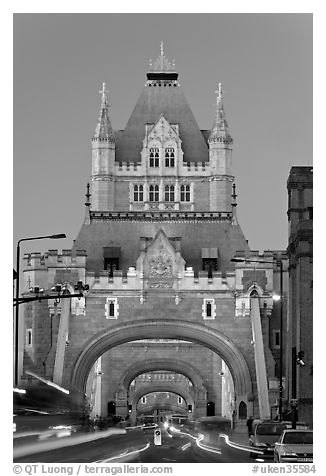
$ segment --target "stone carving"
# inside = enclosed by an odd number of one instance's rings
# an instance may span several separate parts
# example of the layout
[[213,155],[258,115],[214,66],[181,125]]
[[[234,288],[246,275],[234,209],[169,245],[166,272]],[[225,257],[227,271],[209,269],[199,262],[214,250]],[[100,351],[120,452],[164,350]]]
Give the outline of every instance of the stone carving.
[[149,288],[156,289],[172,288],[173,287],[173,283],[163,282],[155,282],[153,283],[149,283]]
[[149,263],[150,267],[150,275],[153,276],[171,276],[172,274],[172,261],[171,257],[164,253],[161,254],[151,259]]

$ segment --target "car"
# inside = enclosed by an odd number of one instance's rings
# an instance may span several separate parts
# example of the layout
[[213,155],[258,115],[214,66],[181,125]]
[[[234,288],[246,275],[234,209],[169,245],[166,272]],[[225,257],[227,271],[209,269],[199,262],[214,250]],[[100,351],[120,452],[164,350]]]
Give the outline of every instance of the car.
[[[286,425],[282,422],[266,421],[261,421],[254,424],[252,433],[249,439],[249,445],[254,449],[260,450],[258,454],[271,457],[272,458],[274,454],[274,446],[275,442],[279,439],[282,432],[286,429]],[[254,451],[250,453],[250,457],[254,457],[256,453]]]
[[279,463],[288,462],[292,463],[297,462],[313,462],[313,430],[297,429],[285,429],[279,439],[275,444],[274,451],[274,462]]

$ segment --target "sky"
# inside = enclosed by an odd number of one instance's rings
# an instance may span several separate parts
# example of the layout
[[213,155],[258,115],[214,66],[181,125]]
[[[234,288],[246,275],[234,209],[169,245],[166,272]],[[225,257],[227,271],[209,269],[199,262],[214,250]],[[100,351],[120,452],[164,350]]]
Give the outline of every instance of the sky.
[[15,13],[13,27],[13,242],[24,237],[66,232],[66,240],[48,240],[26,243],[22,247],[22,253],[29,251],[45,251],[50,248],[70,249],[83,222],[86,187],[91,171],[91,138],[96,126],[100,105],[99,89],[104,80],[110,92],[110,116],[113,129],[124,128],[145,84],[149,61],[159,56],[161,40],[167,57],[175,60],[181,86],[200,128],[210,129],[214,121],[215,91],[219,82],[223,83],[225,111],[233,139],[233,170],[236,180],[238,199],[238,216],[241,227],[252,250],[287,249],[287,180],[292,166],[312,165],[312,14],[306,13],[238,13],[181,13],[177,14],[153,13]]

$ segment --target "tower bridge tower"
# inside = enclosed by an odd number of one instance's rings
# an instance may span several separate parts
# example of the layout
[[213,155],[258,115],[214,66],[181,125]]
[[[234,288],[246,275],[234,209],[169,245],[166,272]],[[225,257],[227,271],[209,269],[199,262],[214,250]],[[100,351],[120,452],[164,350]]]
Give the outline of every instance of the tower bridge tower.
[[[200,129],[183,93],[174,64],[167,57],[161,44],[160,56],[150,63],[145,85],[124,130],[118,132],[112,127],[114,112],[109,111],[109,94],[104,82],[100,94],[100,113],[91,144],[91,176],[86,195],[85,218],[71,250],[51,250],[42,257],[35,253],[25,256],[25,280],[48,289],[58,282],[73,285],[79,279],[89,285],[87,297],[82,303],[71,302],[67,309],[59,307],[54,313],[52,303],[29,306],[25,313],[25,327],[30,337],[25,349],[25,370],[31,365],[41,374],[84,392],[89,388],[99,393],[91,397],[104,416],[109,409],[126,418],[131,394],[130,384],[139,375],[149,372],[177,372],[188,378],[193,384],[192,401],[194,417],[216,414],[234,415],[236,420],[250,415],[269,417],[271,403],[275,401],[278,386],[275,368],[277,349],[273,340],[278,324],[278,311],[273,307],[272,296],[276,283],[272,251],[262,255],[250,249],[236,217],[235,179],[232,170],[232,139],[224,108],[224,100],[221,82],[217,87],[215,116],[211,130]],[[257,371],[258,359],[253,347],[252,306],[251,293],[254,285],[256,290],[255,314],[261,347],[260,358],[266,363]],[[246,264],[235,266],[231,260],[235,256],[262,262],[251,267]],[[67,343],[58,349],[58,328]],[[159,388],[165,393],[171,390],[163,384]]]

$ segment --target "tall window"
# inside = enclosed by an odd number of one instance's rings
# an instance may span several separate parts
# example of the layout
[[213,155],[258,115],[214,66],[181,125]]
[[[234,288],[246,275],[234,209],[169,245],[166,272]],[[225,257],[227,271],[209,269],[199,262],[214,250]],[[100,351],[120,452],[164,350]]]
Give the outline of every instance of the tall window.
[[134,202],[142,202],[143,200],[143,185],[134,185]]
[[119,308],[118,299],[116,298],[106,298],[105,311],[105,315],[106,319],[117,319],[119,315]]
[[165,201],[168,202],[174,202],[174,185],[166,185],[165,188]]
[[159,200],[159,186],[157,185],[150,185],[149,190],[149,201],[152,202],[158,202]]
[[190,202],[190,185],[181,185],[180,190],[180,197],[181,201],[185,202]]
[[202,317],[205,319],[215,319],[216,315],[216,307],[215,300],[213,299],[204,299],[202,309]]
[[172,148],[166,148],[165,151],[165,166],[168,167],[174,167],[175,165],[175,156],[174,149]]
[[26,329],[26,346],[31,347],[32,345],[32,329]]
[[157,148],[150,148],[150,153],[149,157],[150,157],[149,163],[150,167],[159,167],[159,149]]

